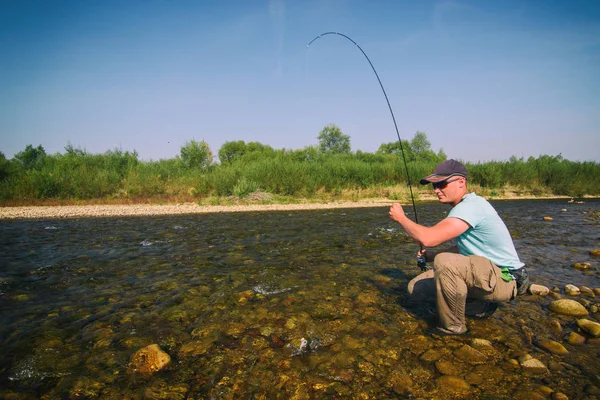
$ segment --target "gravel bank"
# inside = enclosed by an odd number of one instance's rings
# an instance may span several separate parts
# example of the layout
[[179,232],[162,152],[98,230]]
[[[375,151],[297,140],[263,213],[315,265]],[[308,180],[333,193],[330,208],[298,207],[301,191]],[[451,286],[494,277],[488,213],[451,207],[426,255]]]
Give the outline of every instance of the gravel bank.
[[195,203],[156,205],[82,205],[56,206],[0,207],[0,219],[18,219],[65,218],[127,216],[185,214],[261,211],[299,210],[320,209],[348,208],[371,207],[391,205],[391,201],[384,201],[354,202],[336,202],[321,204],[284,204],[250,205],[214,206],[201,206]]

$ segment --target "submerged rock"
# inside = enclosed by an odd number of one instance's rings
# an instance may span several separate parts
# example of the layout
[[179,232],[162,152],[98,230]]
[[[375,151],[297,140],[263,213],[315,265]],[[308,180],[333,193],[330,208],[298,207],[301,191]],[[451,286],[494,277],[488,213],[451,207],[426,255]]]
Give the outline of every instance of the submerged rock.
[[565,339],[569,344],[574,345],[581,345],[585,344],[586,340],[583,336],[575,332],[570,332],[566,337]]
[[529,355],[525,355],[518,360],[522,368],[528,372],[535,374],[543,374],[549,371],[548,370],[545,364]]
[[588,287],[584,286],[580,286],[579,288],[581,295],[583,295],[589,297],[595,297],[595,294],[593,290]]
[[465,344],[454,352],[455,356],[464,361],[473,364],[478,364],[485,363],[488,358],[486,355],[470,346]]
[[595,337],[599,337],[600,335],[600,323],[595,322],[587,319],[579,319],[577,322],[578,327],[580,328],[587,333]]
[[138,372],[144,374],[151,374],[161,370],[169,364],[171,360],[170,356],[165,352],[156,344],[152,344],[137,351],[131,358],[129,366],[134,372]]
[[452,394],[454,398],[459,398],[468,394],[471,388],[469,383],[463,379],[457,376],[444,375],[437,379],[438,387],[446,393]]
[[546,341],[538,342],[538,346],[553,354],[568,354],[568,350],[561,344],[555,341],[549,340]]
[[590,263],[582,262],[578,262],[571,265],[572,267],[581,270],[587,270],[591,268],[591,264]]
[[600,249],[595,249],[590,251],[590,255],[591,255],[595,257],[600,257]]
[[567,315],[572,316],[587,316],[588,312],[585,307],[578,302],[574,300],[564,299],[560,299],[550,303],[549,308],[550,310],[559,314]]
[[578,296],[580,293],[580,289],[574,285],[570,284],[567,284],[565,287],[565,292],[571,296]]

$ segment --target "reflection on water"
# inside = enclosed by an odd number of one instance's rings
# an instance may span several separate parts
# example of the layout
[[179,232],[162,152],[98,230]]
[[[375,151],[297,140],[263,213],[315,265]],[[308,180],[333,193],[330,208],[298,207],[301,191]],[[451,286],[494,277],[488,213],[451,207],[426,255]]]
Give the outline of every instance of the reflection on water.
[[[406,282],[418,273],[415,256],[418,247],[388,218],[387,207],[362,209],[211,214],[176,216],[13,221],[0,221],[0,388],[1,398],[197,398],[201,399],[278,398],[530,398],[532,393],[563,392],[570,398],[600,398],[600,343],[590,337],[582,346],[569,345],[562,338],[576,329],[575,318],[555,315],[546,309],[552,298],[523,297],[501,307],[489,320],[468,320],[470,334],[463,337],[441,337],[427,332],[435,320],[430,307],[413,308],[405,302]],[[567,283],[599,288],[598,261],[589,255],[589,250],[600,247],[599,217],[591,213],[600,203],[571,204],[561,201],[499,201],[495,205],[514,236],[517,249],[535,281],[562,290]],[[134,352],[154,342],[172,357],[168,368],[149,376],[134,373],[128,364]],[[436,204],[419,205],[419,221],[430,224],[445,216],[449,208]],[[527,373],[515,361],[528,353],[549,368],[540,374]],[[561,342],[569,352],[558,356],[541,349],[538,343],[549,340]],[[486,339],[492,345],[472,357],[475,339]],[[584,272],[570,267],[575,262],[590,262],[593,270]],[[599,300],[587,297],[588,308]],[[587,317],[599,322],[598,312]]]

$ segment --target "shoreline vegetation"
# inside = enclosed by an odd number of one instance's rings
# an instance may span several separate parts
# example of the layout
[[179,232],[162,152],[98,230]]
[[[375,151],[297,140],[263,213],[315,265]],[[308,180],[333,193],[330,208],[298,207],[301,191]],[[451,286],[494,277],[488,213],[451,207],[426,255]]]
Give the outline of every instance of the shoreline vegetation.
[[[225,142],[215,156],[206,142],[192,140],[181,147],[180,154],[174,158],[146,161],[139,159],[136,151],[110,150],[100,154],[93,154],[68,144],[64,153],[47,154],[42,146],[28,146],[9,160],[0,151],[0,218],[32,218],[74,216],[178,214],[184,213],[354,207],[386,205],[396,202],[407,204],[413,202],[438,201],[430,187],[419,185],[418,179],[431,173],[436,165],[448,158],[442,150],[433,151],[425,133],[417,132],[412,140],[382,144],[375,153],[351,151],[350,138],[332,123],[318,135],[319,144],[299,150],[276,149],[260,143],[239,141]],[[512,157],[507,161],[465,163],[469,171],[469,189],[490,200],[564,197],[578,199],[600,196],[600,163],[589,161],[570,161],[558,156],[541,155],[527,159]]]

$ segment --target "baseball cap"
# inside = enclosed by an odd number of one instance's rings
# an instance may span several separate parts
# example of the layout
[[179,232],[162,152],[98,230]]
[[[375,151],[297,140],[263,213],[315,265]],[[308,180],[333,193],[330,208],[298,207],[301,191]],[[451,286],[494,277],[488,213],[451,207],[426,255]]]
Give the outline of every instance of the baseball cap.
[[445,181],[451,177],[455,176],[459,176],[467,178],[468,174],[466,167],[461,163],[455,160],[451,159],[445,161],[440,164],[434,169],[433,173],[427,176],[420,180],[420,184],[436,183]]

